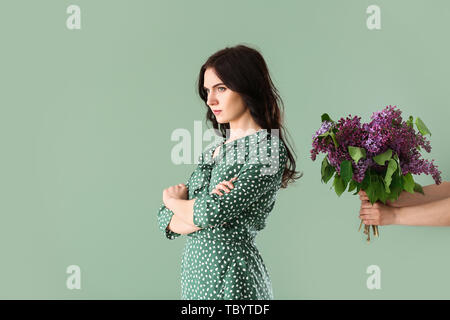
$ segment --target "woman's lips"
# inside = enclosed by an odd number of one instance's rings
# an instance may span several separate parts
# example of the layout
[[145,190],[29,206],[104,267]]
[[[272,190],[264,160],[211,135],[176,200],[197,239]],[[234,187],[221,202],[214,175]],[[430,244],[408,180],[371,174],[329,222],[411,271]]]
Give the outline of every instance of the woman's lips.
[[214,114],[216,115],[220,114],[221,110],[213,110]]

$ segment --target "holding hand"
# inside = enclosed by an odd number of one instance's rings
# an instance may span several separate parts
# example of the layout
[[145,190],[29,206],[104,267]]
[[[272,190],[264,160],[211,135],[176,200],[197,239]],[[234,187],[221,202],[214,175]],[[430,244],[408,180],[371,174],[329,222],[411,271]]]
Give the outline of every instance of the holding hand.
[[234,181],[238,178],[236,177],[234,177],[228,181],[225,180],[218,184],[211,192],[211,194],[216,194],[221,196],[224,194],[219,190],[222,190],[228,193],[232,190],[229,190],[234,188],[234,187],[232,183]]
[[185,184],[180,184],[170,187],[163,190],[163,201],[167,208],[168,206],[169,208],[169,203],[172,198],[176,199],[187,200],[188,198],[188,189]]
[[361,207],[359,216],[365,225],[385,225],[396,224],[396,208],[392,206],[386,205],[382,203],[377,201],[372,206],[365,191],[361,190],[359,193],[361,202]]

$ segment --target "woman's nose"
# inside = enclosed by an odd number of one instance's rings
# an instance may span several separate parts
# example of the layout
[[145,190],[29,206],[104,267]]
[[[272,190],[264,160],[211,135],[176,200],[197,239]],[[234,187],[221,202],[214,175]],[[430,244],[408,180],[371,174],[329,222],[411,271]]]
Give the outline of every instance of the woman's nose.
[[213,105],[217,104],[217,99],[213,96],[209,95],[211,96],[208,96],[207,104],[209,105]]

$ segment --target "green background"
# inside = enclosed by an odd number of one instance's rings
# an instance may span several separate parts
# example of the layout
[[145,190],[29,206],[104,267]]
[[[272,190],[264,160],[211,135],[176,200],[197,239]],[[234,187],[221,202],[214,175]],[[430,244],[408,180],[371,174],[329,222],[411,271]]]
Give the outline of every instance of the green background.
[[[362,232],[358,233],[360,199],[346,191],[339,199],[330,185],[320,183],[320,164],[323,154],[314,162],[310,161],[311,136],[320,127],[320,115],[326,111],[335,120],[348,114],[359,115],[367,122],[371,114],[387,105],[398,105],[406,119],[409,115],[422,118],[431,131],[432,153],[423,155],[427,159],[435,159],[444,180],[448,180],[450,171],[448,145],[450,50],[448,31],[450,27],[450,2],[446,1],[256,1],[181,1],[102,1],[72,0],[34,1],[2,0],[0,7],[1,58],[0,131],[1,146],[0,211],[0,299],[179,299],[181,256],[185,239],[167,240],[157,227],[156,215],[162,200],[162,189],[186,181],[195,165],[173,165],[170,155],[175,143],[169,137],[176,128],[185,128],[193,134],[194,121],[202,121],[205,130],[205,108],[196,92],[196,81],[200,67],[211,54],[227,46],[246,44],[258,49],[263,55],[286,106],[286,124],[295,147],[298,167],[305,176],[287,189],[280,190],[275,208],[256,241],[272,279],[275,299],[450,299],[449,227],[380,226],[380,238],[367,244]],[[71,3],[81,7],[81,30],[66,29],[67,8]],[[368,30],[366,9],[371,3],[381,7],[381,30]],[[81,267],[81,290],[68,290],[66,269],[70,264]],[[374,264],[381,268],[381,290],[368,290],[366,268]],[[434,184],[431,176],[415,176],[421,185]]]

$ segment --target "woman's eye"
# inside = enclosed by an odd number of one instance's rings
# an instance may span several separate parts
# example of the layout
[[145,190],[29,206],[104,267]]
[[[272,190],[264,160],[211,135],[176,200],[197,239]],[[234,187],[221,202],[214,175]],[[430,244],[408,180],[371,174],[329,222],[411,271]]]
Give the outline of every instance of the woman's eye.
[[[226,87],[218,87],[218,89],[223,89],[222,92],[226,90]],[[209,93],[209,89],[205,89],[205,91],[208,95]]]

